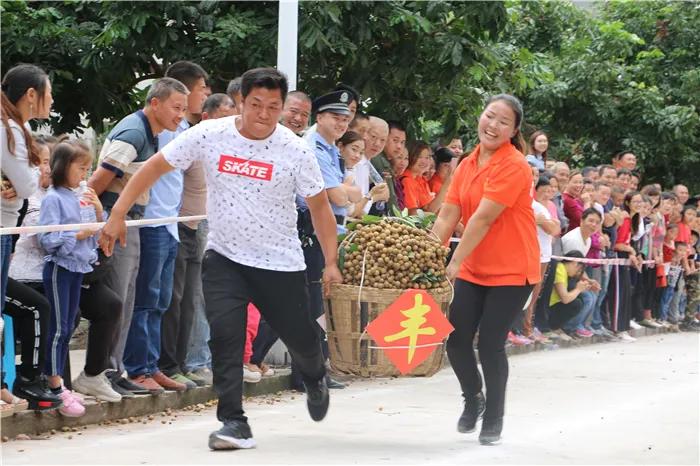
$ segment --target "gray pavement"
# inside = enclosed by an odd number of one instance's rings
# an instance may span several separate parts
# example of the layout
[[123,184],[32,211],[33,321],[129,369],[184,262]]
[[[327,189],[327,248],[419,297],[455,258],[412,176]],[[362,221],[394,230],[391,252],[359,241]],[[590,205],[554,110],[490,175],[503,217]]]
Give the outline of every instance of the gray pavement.
[[209,452],[206,444],[208,433],[218,427],[213,408],[197,412],[178,412],[178,418],[158,416],[148,423],[89,428],[78,433],[59,433],[48,440],[21,440],[2,444],[2,464],[432,464],[699,464],[699,417],[698,334],[681,333],[645,337],[632,344],[614,343],[534,353],[512,357],[503,445],[492,447],[479,446],[476,434],[461,435],[456,432],[456,421],[461,409],[457,382],[449,368],[428,379],[361,380],[342,391],[333,391],[329,415],[323,423],[314,423],[308,418],[303,396],[289,392],[276,396],[251,399],[245,405],[258,445],[253,451]]

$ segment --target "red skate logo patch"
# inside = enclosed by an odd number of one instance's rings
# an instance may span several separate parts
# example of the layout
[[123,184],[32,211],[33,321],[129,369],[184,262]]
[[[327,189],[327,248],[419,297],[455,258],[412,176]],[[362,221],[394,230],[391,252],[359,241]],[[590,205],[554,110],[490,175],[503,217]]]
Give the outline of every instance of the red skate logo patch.
[[247,160],[227,155],[221,154],[218,169],[220,172],[247,177],[259,180],[267,181],[271,181],[274,166],[272,164],[256,161]]

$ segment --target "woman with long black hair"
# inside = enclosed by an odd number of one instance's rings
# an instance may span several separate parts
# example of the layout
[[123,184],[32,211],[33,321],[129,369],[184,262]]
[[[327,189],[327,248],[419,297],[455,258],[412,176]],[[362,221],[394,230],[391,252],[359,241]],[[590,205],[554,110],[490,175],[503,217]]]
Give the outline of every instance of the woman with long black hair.
[[[516,316],[522,311],[534,285],[540,281],[539,251],[535,219],[531,204],[532,172],[522,153],[524,146],[520,132],[523,116],[522,106],[514,96],[502,94],[490,98],[478,121],[479,143],[472,153],[458,166],[444,204],[433,229],[441,241],[447,241],[460,221],[465,225],[464,232],[447,268],[448,279],[455,280],[455,294],[450,311],[450,321],[455,329],[447,341],[448,357],[460,383],[465,403],[464,410],[458,422],[458,432],[474,432],[479,416],[484,417],[479,439],[485,445],[499,443],[502,430],[508,367],[505,349],[506,338]],[[473,348],[473,339],[478,330],[479,334],[478,349],[486,386],[486,398],[482,392],[482,382]]]

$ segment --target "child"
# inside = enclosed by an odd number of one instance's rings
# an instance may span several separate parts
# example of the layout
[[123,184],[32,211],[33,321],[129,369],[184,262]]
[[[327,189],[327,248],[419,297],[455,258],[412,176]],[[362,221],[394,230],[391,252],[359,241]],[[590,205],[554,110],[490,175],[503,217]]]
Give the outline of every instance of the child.
[[[61,378],[68,353],[68,346],[77,314],[83,274],[93,271],[91,264],[97,260],[95,230],[46,232],[38,235],[40,244],[47,254],[43,272],[44,289],[51,307],[47,345],[46,370],[49,388],[62,399],[63,405],[59,410],[65,417],[81,417],[85,412],[80,399],[64,387]],[[51,179],[53,184],[41,202],[39,225],[81,224],[81,201],[74,190],[85,179],[92,162],[92,157],[85,147],[75,143],[60,143],[55,147],[51,163]],[[94,206],[97,221],[102,221],[102,206],[93,190],[89,189],[83,196],[83,204]]]

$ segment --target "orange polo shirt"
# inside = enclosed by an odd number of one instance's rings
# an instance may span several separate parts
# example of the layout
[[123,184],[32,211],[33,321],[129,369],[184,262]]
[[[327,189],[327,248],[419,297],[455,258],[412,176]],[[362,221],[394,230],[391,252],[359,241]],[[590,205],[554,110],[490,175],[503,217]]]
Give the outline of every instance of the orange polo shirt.
[[484,286],[518,286],[540,283],[539,247],[531,197],[532,172],[523,155],[509,142],[498,149],[484,166],[478,167],[479,145],[456,169],[445,202],[461,207],[462,224],[466,224],[484,197],[506,207],[492,225],[483,239],[463,262],[458,275],[460,279]]
[[429,185],[432,192],[436,194],[439,193],[441,188],[443,184],[443,180],[437,173],[433,175],[433,176],[429,182]]
[[430,190],[428,183],[422,176],[414,177],[408,170],[405,175],[401,180],[404,191],[404,203],[406,208],[411,209],[421,209],[428,205],[432,201],[434,197]]

